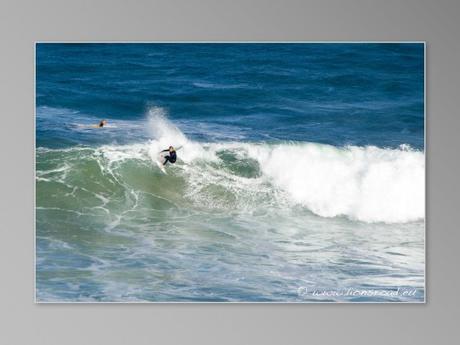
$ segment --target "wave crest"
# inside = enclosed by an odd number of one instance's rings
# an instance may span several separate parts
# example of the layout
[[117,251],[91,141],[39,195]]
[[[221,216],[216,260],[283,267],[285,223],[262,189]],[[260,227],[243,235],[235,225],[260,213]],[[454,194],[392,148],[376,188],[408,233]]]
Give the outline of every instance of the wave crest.
[[406,222],[424,219],[424,186],[425,174],[423,153],[405,148],[395,149],[385,149],[374,147],[349,147],[341,148],[311,143],[299,145],[279,145],[271,148],[263,147],[248,147],[251,157],[257,158],[264,174],[271,177],[275,185],[288,192],[294,202],[302,204],[318,215],[325,217],[346,216],[351,219],[369,222]]
[[328,217],[345,216],[353,220],[368,222],[386,222],[391,223],[416,221],[424,218],[425,208],[425,164],[423,152],[413,150],[407,145],[402,145],[397,149],[387,149],[370,146],[364,147],[337,147],[313,143],[288,143],[272,145],[263,143],[225,143],[201,144],[189,141],[181,131],[170,123],[162,113],[151,118],[156,124],[157,139],[150,143],[157,150],[156,143],[160,142],[167,146],[171,143],[183,145],[184,149],[180,154],[185,162],[190,163],[198,158],[215,161],[223,158],[217,153],[227,150],[233,151],[243,159],[251,159],[257,161],[262,173],[262,178],[268,178],[274,186],[286,192],[293,203],[301,204],[319,216]]
[[[423,220],[425,216],[425,161],[423,152],[412,150],[408,145],[393,149],[364,146],[337,147],[315,143],[281,143],[277,144],[234,142],[201,143],[189,139],[173,124],[169,121],[161,108],[152,108],[149,113],[149,121],[152,139],[148,143],[116,146],[112,145],[99,147],[89,156],[97,160],[101,168],[117,174],[117,181],[132,179],[140,181],[146,179],[147,169],[155,174],[156,164],[144,164],[156,160],[159,152],[171,145],[182,148],[178,153],[178,162],[169,168],[169,174],[180,178],[180,184],[174,192],[175,197],[181,198],[174,203],[190,200],[201,207],[251,210],[267,206],[280,209],[301,206],[322,217],[344,216],[348,219],[369,222],[403,223]],[[146,180],[144,188],[151,194],[159,177],[155,175]],[[129,176],[124,176],[122,164],[129,162]],[[71,169],[78,170],[80,159],[75,159],[76,165]],[[47,154],[42,150],[37,150],[37,154]],[[37,176],[43,177],[41,173],[37,169]],[[76,156],[81,149],[75,148]],[[144,161],[141,167],[137,161]],[[164,190],[158,189],[159,196]],[[135,178],[136,170],[140,176]]]

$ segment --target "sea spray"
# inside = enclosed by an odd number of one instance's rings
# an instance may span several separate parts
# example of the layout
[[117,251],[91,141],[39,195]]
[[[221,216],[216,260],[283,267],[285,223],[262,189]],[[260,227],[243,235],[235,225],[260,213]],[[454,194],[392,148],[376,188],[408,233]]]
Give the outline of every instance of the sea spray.
[[344,215],[351,219],[369,222],[408,222],[423,219],[425,202],[424,191],[424,152],[410,150],[406,148],[394,149],[386,149],[369,146],[365,147],[348,146],[343,148],[311,143],[301,144],[284,144],[271,146],[263,145],[247,145],[249,156],[258,160],[264,174],[272,178],[274,185],[287,191],[294,202],[302,204],[319,216],[330,217]]
[[152,138],[148,144],[148,151],[150,156],[153,161],[157,160],[159,152],[173,146],[176,148],[181,148],[179,156],[183,162],[190,162],[199,158],[209,160],[215,159],[214,154],[205,150],[202,144],[191,141],[180,131],[180,129],[167,119],[167,113],[162,107],[153,107],[149,109],[147,116],[150,133]]
[[[149,116],[157,138],[150,143],[151,151],[158,148],[157,143],[178,143],[184,146],[183,155],[184,161],[189,163],[199,158],[205,161],[223,159],[218,157],[217,153],[226,150],[234,152],[236,156],[250,158],[258,162],[265,177],[269,177],[275,188],[280,188],[288,193],[294,203],[298,203],[306,207],[319,216],[326,217],[345,216],[351,219],[367,222],[386,222],[391,223],[417,221],[424,218],[425,200],[424,190],[425,176],[424,152],[413,150],[407,145],[402,145],[397,149],[378,148],[373,146],[359,147],[355,146],[339,147],[314,143],[286,143],[278,144],[256,143],[213,143],[203,144],[188,140],[180,130],[167,120],[165,113],[154,107]],[[207,178],[212,179],[210,171]]]
[[[425,144],[424,44],[229,44],[36,44],[36,182],[35,197],[36,301],[41,302],[122,302],[135,301],[332,302],[425,302],[424,152]],[[163,174],[153,160],[170,145],[179,148],[177,163],[166,166],[167,175]],[[409,291],[415,295],[336,295],[334,291]],[[106,127],[94,128],[101,119],[109,120]],[[314,296],[311,291],[333,292]]]
[[[168,120],[161,108],[154,108],[149,113],[149,120],[153,138],[145,144],[119,145],[106,145],[84,151],[93,153],[82,158],[82,150],[76,148],[74,155],[66,149],[65,171],[72,165],[73,176],[90,164],[87,160],[94,159],[102,170],[110,173],[107,177],[116,178],[122,186],[127,179],[141,180],[145,174],[155,173],[157,168],[154,163],[160,151],[170,146],[182,147],[178,153],[178,162],[167,169],[182,185],[180,191],[173,187],[175,198],[174,203],[191,202],[190,207],[199,207],[224,209],[256,209],[268,205],[275,206],[280,209],[301,206],[321,217],[331,217],[344,216],[351,220],[370,222],[403,223],[423,220],[425,203],[424,193],[425,169],[423,152],[410,149],[406,146],[395,149],[379,148],[371,146],[361,147],[354,146],[337,147],[315,143],[297,143],[231,142],[203,143],[190,140]],[[58,173],[65,165],[53,167],[61,182],[65,180],[66,175]],[[46,177],[39,169],[36,176]],[[150,187],[139,192],[152,192]],[[102,185],[106,185],[106,181],[97,181]],[[45,175],[49,179],[53,175]]]

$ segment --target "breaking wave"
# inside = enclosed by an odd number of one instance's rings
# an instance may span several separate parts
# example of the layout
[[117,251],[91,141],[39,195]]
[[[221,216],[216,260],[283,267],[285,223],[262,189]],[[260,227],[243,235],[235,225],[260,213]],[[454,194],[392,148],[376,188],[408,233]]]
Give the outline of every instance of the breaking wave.
[[[59,182],[67,186],[67,196],[81,189],[91,194],[91,187],[85,179],[91,178],[93,183],[106,188],[93,195],[96,201],[104,201],[102,207],[110,212],[111,198],[120,198],[121,189],[137,202],[143,194],[154,195],[177,206],[225,210],[253,210],[270,207],[290,209],[296,207],[307,209],[319,217],[333,217],[344,216],[351,220],[366,222],[402,223],[423,220],[425,215],[425,164],[424,153],[405,146],[394,149],[380,148],[372,146],[360,147],[355,146],[337,147],[315,143],[297,142],[269,143],[227,142],[205,143],[190,140],[172,123],[168,120],[161,108],[152,108],[149,113],[149,121],[151,140],[143,144],[123,145],[108,145],[95,148],[74,148],[59,150],[39,148],[36,155],[47,155],[47,166],[37,166],[37,183]],[[167,167],[168,175],[163,175],[154,162],[157,158],[158,152],[170,145],[180,147],[177,164]]]

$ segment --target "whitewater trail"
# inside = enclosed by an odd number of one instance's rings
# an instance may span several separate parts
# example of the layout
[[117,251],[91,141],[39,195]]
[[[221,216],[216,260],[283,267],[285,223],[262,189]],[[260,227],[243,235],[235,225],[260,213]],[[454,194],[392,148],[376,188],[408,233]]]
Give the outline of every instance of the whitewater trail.
[[[223,142],[219,143],[200,143],[189,140],[180,130],[169,121],[161,108],[152,108],[149,113],[149,121],[152,139],[148,144],[148,151],[152,160],[156,159],[158,152],[170,145],[181,146],[180,158],[186,165],[200,160],[204,164],[220,161],[218,153],[226,150],[233,153],[241,160],[251,159],[256,161],[264,178],[269,179],[275,188],[281,189],[288,194],[292,202],[306,207],[314,213],[323,217],[345,216],[353,220],[368,222],[384,222],[391,223],[416,221],[424,219],[425,199],[425,166],[424,153],[403,145],[396,149],[379,148],[371,146],[363,147],[352,146],[346,147],[337,147],[314,143],[284,143],[280,144]],[[207,176],[202,174],[191,175],[190,179],[207,178],[213,181],[212,171],[208,171]],[[240,177],[232,183],[242,183]],[[260,182],[253,178],[255,186]]]
[[[405,223],[423,220],[425,211],[425,164],[424,153],[405,146],[393,149],[370,146],[362,147],[352,146],[340,147],[308,142],[271,143],[223,142],[204,143],[190,140],[174,124],[169,121],[161,108],[152,108],[149,112],[148,122],[151,139],[145,143],[126,145],[106,145],[95,148],[62,149],[69,154],[75,150],[75,165],[82,164],[79,155],[91,153],[102,171],[106,172],[122,186],[132,175],[124,176],[123,163],[134,164],[128,174],[139,174],[147,168],[151,171],[157,169],[155,162],[160,151],[171,146],[182,147],[178,154],[178,162],[166,168],[178,178],[185,184],[175,192],[176,197],[188,198],[201,207],[210,208],[250,210],[268,205],[281,209],[300,205],[318,216],[329,218],[343,216],[351,220],[366,222]],[[37,171],[38,178],[45,174]],[[71,171],[78,171],[79,167],[75,166]],[[39,153],[48,151],[42,148]],[[60,174],[58,169],[54,174]]]

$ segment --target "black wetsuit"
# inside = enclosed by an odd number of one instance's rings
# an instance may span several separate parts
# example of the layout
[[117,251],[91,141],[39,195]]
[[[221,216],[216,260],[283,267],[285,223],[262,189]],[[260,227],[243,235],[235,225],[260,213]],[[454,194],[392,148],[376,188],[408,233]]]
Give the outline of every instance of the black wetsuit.
[[165,160],[163,164],[164,166],[167,162],[174,163],[175,163],[177,158],[175,150],[171,151],[167,150],[163,150],[162,152],[169,152],[169,155],[164,156]]

